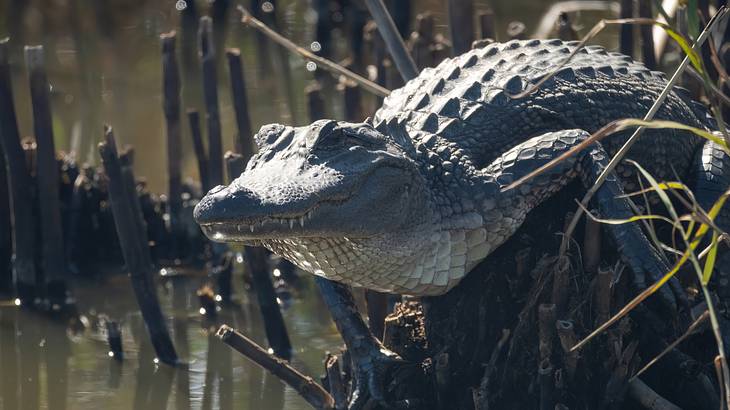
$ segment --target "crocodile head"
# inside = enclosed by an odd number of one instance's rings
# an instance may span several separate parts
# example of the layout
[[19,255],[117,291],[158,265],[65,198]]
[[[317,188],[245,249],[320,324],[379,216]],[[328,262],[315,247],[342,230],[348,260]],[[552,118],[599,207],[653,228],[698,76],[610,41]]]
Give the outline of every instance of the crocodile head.
[[407,253],[417,252],[428,229],[433,225],[429,194],[415,158],[415,150],[404,129],[395,125],[375,128],[368,123],[351,123],[322,120],[305,127],[292,127],[275,124],[262,127],[255,138],[259,151],[249,162],[244,172],[228,186],[214,187],[196,207],[193,215],[211,240],[242,242],[249,245],[262,245],[290,260],[307,271],[351,284],[393,291],[393,287],[383,281],[378,282],[372,278],[389,274],[401,262],[407,262]]

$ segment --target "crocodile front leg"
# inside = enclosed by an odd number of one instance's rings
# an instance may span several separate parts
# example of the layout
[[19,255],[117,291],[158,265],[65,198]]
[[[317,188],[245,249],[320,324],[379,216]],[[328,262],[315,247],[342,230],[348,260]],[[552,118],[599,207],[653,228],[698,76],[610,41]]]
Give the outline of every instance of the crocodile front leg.
[[317,276],[315,280],[326,303],[331,313],[336,326],[344,341],[353,360],[356,382],[348,409],[362,409],[371,398],[385,407],[390,407],[386,402],[384,388],[386,374],[392,366],[405,363],[398,355],[390,351],[372,334],[359,313],[349,288],[345,285]]
[[[570,157],[552,169],[526,182],[517,188],[505,191],[506,186],[574,147],[590,136],[588,132],[576,129],[548,133],[533,138],[508,151],[482,171],[485,179],[491,184],[497,183],[502,191],[498,197],[499,208],[503,215],[520,222],[530,210],[559,190],[576,177],[580,177],[585,187],[592,186],[611,158],[599,143],[594,143],[576,155]],[[632,270],[634,287],[638,290],[644,290],[648,285],[646,275],[653,282],[662,277],[668,270],[667,265],[636,223],[605,226],[614,239],[622,258]],[[601,186],[593,200],[602,219],[627,219],[634,216],[628,199],[623,197],[623,188],[617,176],[613,172]],[[677,300],[684,306],[687,299],[677,284],[670,287],[662,287],[658,293],[663,308],[673,315],[677,310]]]

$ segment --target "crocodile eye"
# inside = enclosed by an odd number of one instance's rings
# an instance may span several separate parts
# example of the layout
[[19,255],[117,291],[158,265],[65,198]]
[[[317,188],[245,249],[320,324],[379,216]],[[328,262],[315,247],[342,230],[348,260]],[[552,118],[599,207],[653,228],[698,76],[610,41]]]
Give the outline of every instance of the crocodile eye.
[[337,150],[354,146],[362,146],[367,148],[376,146],[376,141],[361,133],[352,130],[341,128],[337,128],[325,134],[325,133],[320,134],[314,143],[314,149],[326,151],[329,150]]

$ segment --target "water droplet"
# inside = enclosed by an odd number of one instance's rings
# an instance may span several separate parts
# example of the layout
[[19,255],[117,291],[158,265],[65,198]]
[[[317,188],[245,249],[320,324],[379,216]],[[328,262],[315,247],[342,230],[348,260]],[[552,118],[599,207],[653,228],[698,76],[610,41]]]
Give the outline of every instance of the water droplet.
[[154,364],[159,364],[160,361],[159,358],[154,358],[153,361]]
[[220,295],[215,295],[215,301],[219,302],[222,301],[222,296]]
[[263,11],[267,13],[270,13],[274,11],[274,6],[271,2],[267,1],[261,5],[262,12]]
[[310,48],[313,52],[317,52],[321,51],[322,47],[320,43],[316,41],[315,41],[310,44]]
[[317,68],[317,64],[311,61],[310,61],[306,63],[306,67],[307,71],[312,72],[314,72]]
[[202,307],[199,309],[199,313],[202,315],[205,315],[206,313],[206,309]]
[[109,358],[110,357],[114,357],[114,352],[110,351],[108,353]]
[[178,0],[175,4],[175,6],[176,10],[181,11],[186,9],[187,7],[187,2],[184,0]]
[[14,302],[15,306],[21,306],[21,300],[19,298],[15,298],[17,299],[14,299]]
[[273,271],[273,276],[278,278],[279,277],[281,276],[281,272],[280,269],[276,268]]

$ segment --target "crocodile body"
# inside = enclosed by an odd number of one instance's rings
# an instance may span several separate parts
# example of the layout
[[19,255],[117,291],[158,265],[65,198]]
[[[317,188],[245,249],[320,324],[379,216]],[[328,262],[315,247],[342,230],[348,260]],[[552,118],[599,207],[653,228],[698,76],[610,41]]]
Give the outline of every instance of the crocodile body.
[[[196,218],[211,239],[265,246],[307,271],[333,280],[380,291],[416,295],[439,295],[453,288],[475,265],[515,233],[531,209],[578,176],[587,186],[627,137],[626,132],[613,135],[548,173],[505,193],[503,187],[585,139],[588,134],[619,118],[642,118],[666,84],[666,78],[623,55],[592,46],[583,49],[534,93],[519,99],[511,98],[554,70],[577,47],[577,42],[528,40],[495,43],[442,62],[391,93],[373,119],[360,124],[320,120],[307,127],[266,126],[255,136],[260,149],[243,174],[228,187],[214,188],[196,208]],[[658,179],[690,178],[704,170],[711,178],[720,172],[725,159],[714,165],[698,160],[704,142],[690,133],[670,130],[648,130],[631,149],[628,157],[640,163]],[[674,88],[655,117],[679,122],[695,127],[713,130],[714,126],[704,107],[690,99],[685,89]],[[615,182],[600,198],[604,217],[627,217],[627,206],[610,202],[622,191]],[[637,181],[630,166],[619,166],[616,173],[626,187]],[[617,241],[645,240],[639,231],[614,231]],[[627,256],[637,271],[655,263],[636,254]],[[704,156],[725,155],[710,146]]]

